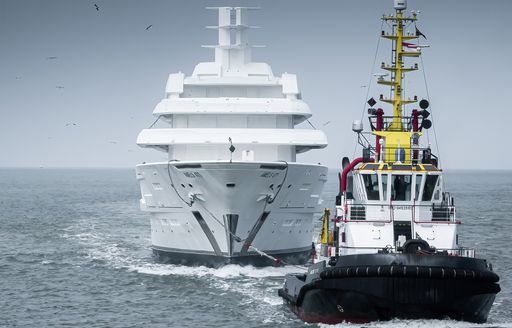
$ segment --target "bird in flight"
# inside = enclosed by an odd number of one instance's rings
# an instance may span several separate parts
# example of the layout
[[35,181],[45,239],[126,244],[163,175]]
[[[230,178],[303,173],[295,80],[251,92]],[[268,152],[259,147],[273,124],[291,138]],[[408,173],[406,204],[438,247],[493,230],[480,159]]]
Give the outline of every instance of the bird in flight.
[[58,58],[57,56],[50,56],[45,58],[47,59],[45,60],[54,60]]
[[95,9],[98,11],[99,11],[99,6],[96,4],[94,4]]
[[145,30],[149,30],[153,25],[152,24],[148,26],[145,28]]
[[64,89],[64,86],[59,86],[61,85],[55,87],[58,89]]
[[332,121],[328,121],[324,123],[323,122],[323,126],[329,125],[328,124]]
[[115,141],[109,141],[109,143],[113,144],[117,144],[117,142]]
[[66,123],[65,126],[77,126],[77,124],[72,122],[68,123]]

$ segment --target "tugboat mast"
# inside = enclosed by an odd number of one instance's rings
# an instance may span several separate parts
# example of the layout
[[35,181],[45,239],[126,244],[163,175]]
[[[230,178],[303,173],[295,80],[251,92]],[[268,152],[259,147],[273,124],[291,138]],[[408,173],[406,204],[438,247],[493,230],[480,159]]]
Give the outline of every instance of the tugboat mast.
[[393,34],[390,35],[382,33],[382,37],[392,40],[392,51],[394,55],[391,66],[381,65],[381,68],[391,72],[391,81],[386,81],[382,79],[378,81],[379,84],[390,85],[393,93],[393,99],[380,99],[393,105],[393,121],[389,129],[403,131],[403,123],[401,119],[403,114],[403,106],[407,104],[416,102],[416,100],[406,100],[402,99],[403,91],[403,74],[411,71],[418,70],[417,66],[409,68],[402,67],[404,64],[403,57],[417,57],[421,55],[421,51],[406,51],[403,49],[405,40],[418,39],[417,35],[404,35],[404,25],[409,22],[413,22],[417,20],[415,12],[412,17],[403,16],[406,8],[406,0],[395,1],[396,15],[385,16],[381,17],[384,22],[393,22]]
[[[383,15],[382,20],[388,23],[392,23],[392,30],[391,34],[382,31],[380,36],[392,41],[392,59],[391,64],[381,63],[381,68],[391,73],[390,81],[384,79],[385,74],[380,74],[377,83],[391,87],[392,98],[384,98],[382,94],[379,100],[393,105],[393,117],[384,117],[384,112],[380,109],[370,109],[369,113],[374,116],[376,125],[372,126],[373,134],[377,136],[376,145],[377,161],[392,162],[407,162],[411,157],[411,148],[417,147],[422,128],[418,123],[418,115],[422,115],[419,111],[413,110],[411,119],[404,117],[404,105],[417,103],[417,97],[404,99],[404,90],[403,83],[405,73],[418,70],[418,64],[408,67],[403,66],[405,57],[419,57],[421,53],[420,46],[406,41],[418,39],[418,33],[404,33],[404,29],[408,23],[414,23],[417,19],[415,11],[411,17],[404,14],[407,4],[405,0],[394,0],[394,7],[396,11],[395,15]],[[385,143],[385,150],[381,153],[381,143]],[[412,153],[417,157],[417,151]],[[400,157],[396,153],[401,153]]]

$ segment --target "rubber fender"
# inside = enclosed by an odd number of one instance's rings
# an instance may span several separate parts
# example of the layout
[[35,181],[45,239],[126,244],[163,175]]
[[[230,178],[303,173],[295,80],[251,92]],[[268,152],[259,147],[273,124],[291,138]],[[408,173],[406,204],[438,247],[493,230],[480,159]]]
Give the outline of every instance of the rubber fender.
[[384,265],[382,266],[367,266],[345,267],[338,267],[326,270],[320,273],[321,279],[331,279],[353,277],[411,277],[422,278],[445,279],[459,279],[478,280],[490,282],[499,282],[499,276],[494,272],[485,270],[485,271],[466,269],[459,269],[447,267],[417,266]]

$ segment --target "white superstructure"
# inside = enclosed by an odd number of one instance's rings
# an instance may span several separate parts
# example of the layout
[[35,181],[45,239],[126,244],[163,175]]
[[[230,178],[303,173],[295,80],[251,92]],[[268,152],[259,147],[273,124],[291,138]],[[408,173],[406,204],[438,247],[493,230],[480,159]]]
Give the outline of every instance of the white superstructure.
[[198,63],[190,77],[181,73],[170,74],[166,86],[166,95],[152,113],[168,123],[169,127],[144,129],[138,136],[137,144],[142,147],[151,147],[168,153],[168,161],[138,165],[136,169],[142,192],[141,208],[151,214],[152,247],[157,255],[167,255],[165,260],[211,264],[231,262],[257,262],[262,259],[256,249],[295,262],[303,261],[311,249],[312,215],[318,212],[321,192],[326,179],[327,168],[320,165],[295,163],[297,153],[326,147],[327,141],[323,131],[293,128],[311,116],[310,108],[301,98],[295,74],[274,76],[268,64],[251,62],[250,53],[251,48],[247,40],[247,11],[252,8],[232,7],[214,8],[218,10],[219,24],[208,28],[218,29],[220,44],[212,46],[215,50],[215,62]]

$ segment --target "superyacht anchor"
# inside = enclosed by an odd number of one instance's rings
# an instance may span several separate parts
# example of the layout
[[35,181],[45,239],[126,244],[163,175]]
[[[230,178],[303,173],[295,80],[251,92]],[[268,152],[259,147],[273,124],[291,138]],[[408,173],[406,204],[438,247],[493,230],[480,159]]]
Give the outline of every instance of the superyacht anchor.
[[166,96],[154,109],[153,114],[170,125],[166,128],[150,128],[142,130],[137,139],[137,144],[142,147],[152,147],[168,154],[168,161],[136,165],[136,174],[141,190],[140,208],[150,214],[152,249],[158,261],[184,264],[217,266],[229,263],[272,265],[277,259],[286,263],[303,264],[310,258],[313,215],[319,212],[320,197],[326,178],[327,168],[322,165],[296,162],[296,154],[327,147],[326,135],[320,130],[294,128],[312,116],[310,108],[301,98],[296,75],[286,73],[276,77],[267,63],[251,62],[251,47],[248,42],[247,33],[250,27],[247,16],[248,11],[256,8],[238,7],[207,8],[218,11],[218,25],[206,27],[218,30],[219,44],[210,47],[215,49],[215,61],[198,63],[190,77],[181,73],[169,74],[165,92]]
[[[419,69],[417,65],[405,67],[405,57],[417,57],[421,55],[421,46],[416,42],[421,34],[419,30],[414,34],[404,32],[404,25],[417,22],[417,15],[405,16],[406,0],[394,0],[396,14],[382,17],[385,22],[393,24],[391,33],[382,32],[382,37],[393,41],[391,66],[382,63],[381,68],[391,72],[391,79],[386,81],[380,73],[378,83],[391,87],[391,99],[380,97],[380,101],[392,105],[393,116],[385,116],[383,109],[373,107],[378,103],[371,97],[368,111],[371,133],[365,135],[360,121],[354,121],[353,128],[363,149],[362,156],[351,162],[345,157],[340,178],[340,193],[337,199],[333,242],[329,244],[328,231],[328,211],[324,217],[321,253],[334,255],[330,260],[322,260],[311,266],[306,274],[286,275],[284,287],[278,293],[296,314],[304,321],[329,323],[350,322],[364,322],[396,318],[411,319],[441,319],[446,318],[481,323],[486,321],[496,294],[500,291],[499,278],[486,260],[475,257],[475,250],[460,246],[457,229],[461,222],[457,219],[453,198],[443,188],[443,174],[438,158],[431,151],[430,147],[421,147],[420,136],[433,125],[429,119],[428,100],[419,101],[419,109],[414,109],[406,116],[404,105],[417,103],[416,98],[404,99],[403,74]],[[375,144],[370,143],[374,136]]]

